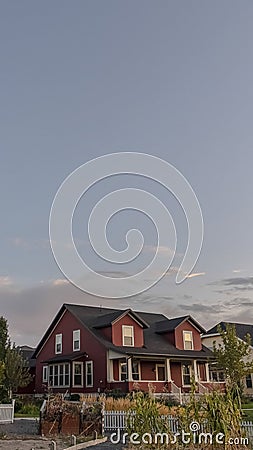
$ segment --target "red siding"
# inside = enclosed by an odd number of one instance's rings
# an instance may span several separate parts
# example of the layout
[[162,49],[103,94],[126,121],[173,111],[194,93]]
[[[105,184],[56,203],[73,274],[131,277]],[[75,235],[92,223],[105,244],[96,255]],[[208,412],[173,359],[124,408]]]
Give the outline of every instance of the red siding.
[[110,325],[109,327],[105,327],[100,329],[101,334],[109,341],[111,342],[112,340],[112,328]]
[[[93,360],[94,376],[94,387],[90,388],[72,388],[71,392],[95,392],[98,388],[105,389],[106,387],[106,374],[107,370],[106,355],[106,350],[94,336],[85,328],[81,324],[69,311],[65,311],[65,312],[39,354],[36,361],[36,392],[44,392],[47,388],[42,386],[42,373],[43,361],[45,361],[56,356],[55,353],[55,335],[62,333],[63,337],[62,338],[63,348],[62,355],[73,354],[73,339],[72,334],[74,330],[80,329],[81,339],[81,343],[80,352],[88,352],[88,358],[83,358],[83,362]],[[66,392],[66,387],[61,390]],[[56,390],[61,391],[58,387]],[[85,363],[84,365],[84,372],[85,370]]]
[[155,371],[156,363],[151,361],[142,361],[141,364],[141,379],[144,380],[151,380],[155,381],[156,379],[156,375]]
[[119,381],[119,360],[113,360],[113,378],[115,381]]
[[122,340],[122,325],[132,325],[134,328],[134,346],[137,347],[141,347],[144,345],[143,336],[143,328],[133,319],[128,315],[125,315],[124,317],[117,321],[112,325],[112,340],[113,344],[117,346],[121,346],[123,345]]
[[204,363],[198,363],[199,372],[200,380],[201,381],[205,381],[207,380],[206,373],[206,368]]
[[186,321],[181,324],[175,329],[175,345],[178,349],[183,350],[184,348],[183,335],[183,331],[192,331],[193,339],[194,350],[198,351],[202,349],[202,345],[201,340],[200,333],[190,322]]
[[173,362],[171,362],[171,378],[174,383],[178,386],[181,387],[182,385],[182,376],[181,367],[181,363]]

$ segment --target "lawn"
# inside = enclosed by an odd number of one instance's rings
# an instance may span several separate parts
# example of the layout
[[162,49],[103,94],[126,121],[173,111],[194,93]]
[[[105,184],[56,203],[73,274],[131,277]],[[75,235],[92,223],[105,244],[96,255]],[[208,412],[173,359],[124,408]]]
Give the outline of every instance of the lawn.
[[253,402],[248,402],[250,403],[246,403],[242,404],[243,416],[243,418],[247,420],[252,420],[253,422]]

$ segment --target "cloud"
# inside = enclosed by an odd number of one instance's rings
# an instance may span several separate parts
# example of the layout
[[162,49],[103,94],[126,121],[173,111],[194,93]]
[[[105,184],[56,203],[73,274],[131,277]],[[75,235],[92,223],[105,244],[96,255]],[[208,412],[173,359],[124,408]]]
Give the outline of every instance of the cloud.
[[221,281],[221,284],[223,284],[227,286],[253,286],[253,277],[236,277],[232,278],[228,278]]
[[192,273],[187,276],[187,278],[192,278],[200,276],[203,276],[207,274],[204,272],[200,272],[198,273]]
[[66,279],[55,279],[52,284],[55,286],[64,285],[69,283],[70,282]]
[[13,279],[12,281],[11,277],[7,276],[0,276],[0,288],[3,287],[8,287],[12,285],[13,283]]

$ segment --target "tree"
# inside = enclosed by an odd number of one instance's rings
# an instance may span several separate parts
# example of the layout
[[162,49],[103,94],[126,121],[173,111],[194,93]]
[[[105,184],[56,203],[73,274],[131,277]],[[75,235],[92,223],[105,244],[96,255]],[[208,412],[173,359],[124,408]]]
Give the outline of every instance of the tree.
[[8,394],[9,398],[13,397],[11,393],[19,387],[23,387],[27,385],[31,381],[31,377],[29,373],[29,370],[27,362],[23,357],[23,356],[19,349],[14,346],[16,345],[11,345],[8,329],[8,322],[4,317],[0,317],[0,399],[6,399]]
[[8,324],[6,319],[2,316],[0,318],[0,362],[2,362],[5,360],[6,350],[8,346],[9,342]]
[[245,376],[253,372],[253,360],[251,354],[251,338],[249,334],[245,336],[244,340],[242,340],[237,337],[235,325],[230,324],[226,324],[226,328],[224,331],[219,325],[218,330],[223,342],[217,345],[215,341],[213,345],[213,349],[217,362],[217,368],[222,369],[225,373],[227,384],[230,389],[236,395],[242,396],[243,392],[243,380]]
[[29,372],[29,368],[27,362],[24,358],[20,350],[13,345],[8,347],[6,352],[4,376],[5,375],[4,384],[8,392],[9,398],[12,399],[12,392],[18,389],[18,387],[22,387],[27,386],[31,380],[31,376]]

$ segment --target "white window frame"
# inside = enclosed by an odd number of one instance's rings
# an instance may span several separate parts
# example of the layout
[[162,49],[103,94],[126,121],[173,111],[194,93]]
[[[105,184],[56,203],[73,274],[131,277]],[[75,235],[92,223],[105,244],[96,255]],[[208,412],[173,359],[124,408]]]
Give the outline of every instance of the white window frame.
[[[166,368],[165,364],[161,364],[163,363],[159,364],[156,364],[156,370],[155,368],[156,377],[156,381],[166,381]],[[158,369],[159,367],[163,367],[164,369],[164,378],[163,380],[159,380],[158,377]]]
[[[122,345],[128,347],[134,347],[134,326],[132,325],[122,325]],[[127,329],[131,329],[131,335],[132,341],[132,345],[126,344],[125,345],[124,339],[125,337],[129,337],[130,336],[125,336],[125,330]]]
[[[73,330],[73,351],[80,351],[80,329],[76,330]],[[78,348],[75,348],[75,342],[78,342]]]
[[[60,364],[56,364],[48,366],[48,383],[50,383],[50,371],[49,367],[52,368],[52,384],[49,385],[54,388],[61,388],[70,387],[70,364],[68,363],[58,363]],[[63,366],[63,382],[62,386],[59,382],[60,378],[60,366]],[[57,370],[58,384],[54,384],[55,376],[55,369],[56,365],[58,368]],[[69,382],[67,383],[65,383],[66,379],[66,366],[68,366],[68,371],[67,376],[68,374]]]
[[[93,387],[94,381],[94,374],[93,365],[93,361],[86,361],[85,364],[85,386],[88,387]],[[91,368],[91,379],[92,379],[91,383],[88,384],[88,369],[89,365]]]
[[[191,364],[189,363],[182,363],[181,366],[182,383],[182,386],[189,387],[187,386],[191,386],[191,381],[193,374],[193,368]],[[189,375],[184,374],[184,366],[188,366],[190,370],[189,371]],[[189,384],[185,384],[184,379],[184,375],[190,377]]]
[[[55,354],[61,354],[62,352],[62,333],[58,334],[56,334],[55,337]],[[57,351],[57,346],[60,345],[60,349],[61,350]]]
[[[76,362],[73,362],[73,366],[72,370],[73,374],[72,373],[73,379],[73,384],[72,382],[73,387],[83,387],[83,362],[78,361],[74,361]],[[80,366],[81,368],[81,384],[75,384],[75,366]]]
[[[183,334],[184,350],[194,350],[193,334],[192,331],[185,330],[184,329]],[[191,342],[192,346],[192,348],[191,349],[187,349],[186,346],[186,341],[187,342]],[[191,341],[187,340],[187,341],[186,340],[185,338],[186,334],[190,334],[191,338]]]
[[[140,381],[141,379],[141,374],[140,361],[136,361],[132,360],[131,370],[132,372],[132,380],[136,382],[136,381]],[[133,378],[133,375],[137,375],[137,372],[133,372],[133,365],[134,363],[138,365],[138,378],[137,380]]]
[[[119,361],[119,380],[120,382],[124,382],[128,380],[128,369],[127,362],[125,361]],[[123,372],[122,369],[122,365],[126,365],[126,372]],[[122,381],[121,377],[123,373],[126,374],[126,378],[123,380]]]
[[48,381],[48,366],[46,365],[44,365],[42,369],[42,379],[43,383],[47,383]]

